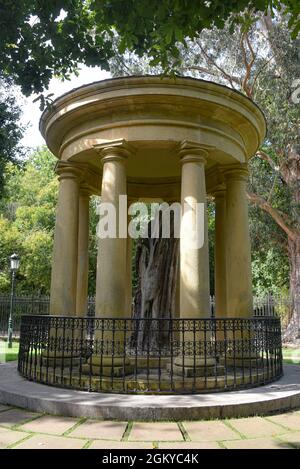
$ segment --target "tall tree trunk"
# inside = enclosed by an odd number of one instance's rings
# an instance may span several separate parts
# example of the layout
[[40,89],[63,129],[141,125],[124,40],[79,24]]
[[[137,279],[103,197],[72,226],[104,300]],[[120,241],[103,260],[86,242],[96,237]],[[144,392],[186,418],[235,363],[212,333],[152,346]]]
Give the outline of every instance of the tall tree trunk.
[[291,318],[288,326],[283,336],[284,342],[289,342],[293,343],[300,342],[300,235],[294,240],[288,240],[288,245],[290,265],[290,285],[291,307]]
[[281,171],[284,179],[289,188],[291,196],[291,204],[290,211],[293,217],[293,236],[288,236],[288,247],[290,266],[290,284],[291,306],[291,319],[287,329],[284,335],[284,341],[295,342],[300,340],[300,144],[290,144],[287,149],[287,157]]
[[[171,238],[161,238],[161,217],[157,217],[154,221],[149,223],[148,228],[148,237],[140,239],[138,242],[135,261],[138,280],[134,300],[134,306],[133,315],[134,319],[142,319],[135,322],[135,331],[132,337],[131,345],[138,348],[141,351],[150,351],[154,353],[167,347],[169,343],[169,319],[175,316],[175,305],[177,281],[179,242],[178,238],[174,238],[174,229],[172,213],[171,211]],[[154,232],[158,232],[158,237],[151,238],[151,226],[155,226]],[[153,321],[158,318],[165,318],[165,322]],[[147,319],[153,319],[148,322]]]

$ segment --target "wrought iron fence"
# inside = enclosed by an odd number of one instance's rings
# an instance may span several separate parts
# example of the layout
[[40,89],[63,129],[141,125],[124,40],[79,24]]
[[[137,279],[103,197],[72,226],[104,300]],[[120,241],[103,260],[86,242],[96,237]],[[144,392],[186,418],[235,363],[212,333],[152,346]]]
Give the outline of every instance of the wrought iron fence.
[[[50,315],[50,300],[49,296],[18,296],[14,298],[13,307],[13,338],[19,338],[20,333],[21,315]],[[0,337],[6,337],[8,329],[8,322],[10,306],[10,296],[0,296]],[[88,297],[88,316],[95,316],[95,297]]]
[[[21,297],[15,297],[13,303],[13,337],[18,339],[20,331],[21,316],[26,314],[35,315],[45,315],[49,314],[49,297],[38,296],[23,296]],[[10,309],[10,296],[0,296],[0,336],[4,337],[7,335],[8,327],[8,321]]]
[[[300,318],[300,304],[293,304],[291,298],[287,296],[279,296],[269,295],[265,297],[254,297],[254,316],[277,316],[281,318],[281,326],[283,331],[285,330],[290,321],[293,311],[298,308]],[[22,315],[48,315],[49,311],[50,301],[48,296],[19,296],[14,299],[13,316],[13,336],[18,339],[20,332],[20,323]],[[0,336],[4,337],[7,335],[10,300],[10,296],[0,296]],[[88,297],[88,312],[87,316],[91,317],[95,316],[95,297]],[[215,317],[215,296],[210,296],[211,316]],[[300,331],[300,323],[299,328]]]
[[[289,324],[293,315],[296,317],[300,317],[300,302],[294,302],[290,296],[270,295],[263,297],[258,297],[254,296],[253,301],[254,312],[254,316],[278,316],[281,320],[281,326],[283,333]],[[300,323],[299,326],[298,324],[300,331]]]
[[25,378],[38,382],[62,387],[99,392],[136,393],[196,393],[247,388],[267,383],[277,379],[282,375],[282,362],[280,318],[273,316],[265,316],[248,319],[227,318],[223,319],[123,319],[79,318],[51,316],[27,316],[22,316],[18,370]]

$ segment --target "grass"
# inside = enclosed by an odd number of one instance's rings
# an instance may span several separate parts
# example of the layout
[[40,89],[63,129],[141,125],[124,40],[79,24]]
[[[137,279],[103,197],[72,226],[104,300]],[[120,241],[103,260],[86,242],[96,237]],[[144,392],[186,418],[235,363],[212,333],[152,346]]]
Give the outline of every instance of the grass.
[[285,357],[298,356],[300,357],[300,348],[283,347],[283,353]]
[[6,341],[0,341],[0,362],[3,362],[14,361],[18,359],[19,343],[17,342],[13,342],[12,344],[12,348],[8,348],[8,345]]
[[296,364],[300,365],[300,348],[293,348],[283,347],[282,351],[283,353],[283,360],[284,364]]

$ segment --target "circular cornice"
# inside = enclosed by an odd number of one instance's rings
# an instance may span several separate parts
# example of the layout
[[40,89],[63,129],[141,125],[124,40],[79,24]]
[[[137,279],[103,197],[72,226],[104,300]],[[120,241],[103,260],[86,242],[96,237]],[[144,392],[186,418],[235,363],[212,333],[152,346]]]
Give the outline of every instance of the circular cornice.
[[[113,113],[117,114],[126,110],[128,123],[136,118],[135,110],[144,106],[145,114],[141,117],[141,122],[153,121],[153,115],[147,113],[149,109],[158,109],[159,116],[158,120],[170,121],[170,111],[164,111],[164,105],[176,105],[176,117],[179,121],[182,113],[183,118],[187,119],[189,111],[201,115],[209,108],[210,119],[223,123],[232,129],[232,136],[236,131],[245,143],[246,158],[251,157],[255,152],[264,139],[266,131],[266,123],[263,113],[255,103],[241,93],[225,86],[208,81],[185,77],[165,78],[157,76],[133,76],[105,80],[96,82],[76,88],[56,99],[50,108],[44,111],[40,120],[40,130],[50,149],[58,157],[65,140],[68,130],[83,122],[88,122],[92,115],[109,116]],[[205,125],[205,122],[199,122],[199,127]]]

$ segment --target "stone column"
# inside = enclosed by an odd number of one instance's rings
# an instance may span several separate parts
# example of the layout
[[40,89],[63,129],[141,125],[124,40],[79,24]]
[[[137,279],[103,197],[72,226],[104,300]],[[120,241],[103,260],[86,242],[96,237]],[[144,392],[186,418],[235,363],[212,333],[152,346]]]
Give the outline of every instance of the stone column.
[[248,215],[248,204],[246,194],[246,188],[248,172],[245,166],[241,165],[234,165],[225,170],[224,174],[226,179],[226,222],[227,228],[226,232],[227,254],[227,315],[230,317],[248,318],[252,316],[253,309],[252,296],[251,257],[251,252],[249,228]]
[[[126,160],[129,154],[128,147],[124,145],[108,146],[103,148],[99,154],[102,158],[103,170],[101,199],[101,203],[110,203],[115,207],[117,219],[116,222],[116,238],[111,238],[99,239],[97,266],[96,295],[96,317],[119,318],[126,316],[127,264],[127,233],[123,233],[124,237],[119,237],[119,196],[126,195],[127,190],[126,183]],[[126,222],[127,224],[127,215],[125,212]]]
[[89,260],[89,203],[90,193],[87,187],[81,187],[79,197],[79,214],[78,237],[78,257],[77,280],[76,309],[76,315],[83,317],[87,315],[88,284]]
[[[132,239],[128,234],[128,229],[127,231],[127,249],[126,266],[127,270],[126,277],[127,281],[126,294],[126,316],[131,318],[132,314]],[[128,210],[131,204],[135,201],[131,199],[128,199],[128,204],[127,209]],[[129,225],[131,218],[127,211],[127,215],[128,225]]]
[[[122,141],[115,144],[98,147],[103,167],[101,203],[110,203],[115,208],[116,218],[116,237],[99,239],[97,265],[96,294],[96,317],[103,318],[121,319],[126,317],[128,313],[128,298],[127,293],[128,289],[127,270],[127,203],[122,207],[120,212],[119,196],[127,194],[126,168],[126,160],[130,153],[130,147],[126,142]],[[96,330],[95,335],[99,350],[103,350],[92,358],[92,373],[108,377],[119,376],[132,371],[124,346],[124,332],[119,329],[113,331],[111,327],[116,323],[109,321],[105,330]],[[119,233],[119,216],[123,217],[125,228],[124,233]],[[123,321],[118,321],[119,328]],[[129,338],[128,331],[126,339]]]
[[54,247],[52,263],[50,306],[50,315],[74,316],[76,312],[76,293],[77,271],[78,249],[78,217],[79,195],[79,184],[80,170],[74,165],[66,163],[59,163],[57,167],[57,173],[59,176],[59,189],[54,241]]
[[[197,147],[185,148],[180,152],[182,167],[181,192],[182,217],[181,222],[180,253],[180,319],[201,319],[210,317],[209,265],[208,238],[206,203],[205,165],[207,154],[207,150]],[[175,359],[172,369],[175,374],[193,377],[213,374],[215,369],[215,359],[209,356],[204,356],[203,352],[210,340],[210,332],[205,329],[204,323],[182,323],[181,336],[183,354]],[[203,246],[193,246],[195,235],[200,227],[203,231]],[[196,206],[200,203],[204,204],[204,219],[197,220],[196,213]]]
[[[180,278],[181,280],[180,271],[180,242],[178,242],[178,256],[176,266],[175,292],[174,305],[174,312],[173,317],[177,319],[181,318],[180,317]],[[174,204],[181,204],[180,196],[179,198],[166,200],[168,201],[167,202],[170,206]]]
[[[62,162],[58,162],[56,171],[59,177],[59,188],[56,218],[52,264],[50,300],[50,314],[57,316],[65,316],[74,317],[76,313],[76,297],[77,275],[78,247],[78,223],[79,189],[81,174],[81,170],[72,163]],[[50,327],[47,347],[42,352],[43,363],[48,366],[53,366],[59,374],[63,368],[70,365],[70,361],[75,365],[75,360],[80,354],[80,349],[76,345],[77,330],[73,327],[72,319],[62,322],[53,319]]]
[[226,223],[226,191],[222,189],[214,191],[213,195],[215,199],[215,311],[216,317],[226,317],[227,311],[227,281],[226,258],[226,230],[227,232]]
[[[181,201],[183,213],[181,223],[180,254],[180,318],[204,318],[210,316],[209,275],[208,230],[207,232],[206,196],[205,175],[206,151],[201,149],[193,148],[181,152],[182,173],[181,194]],[[193,236],[197,229],[196,208],[197,203],[204,204],[204,239],[204,243],[202,247],[196,249],[191,246],[193,241]]]

